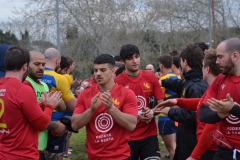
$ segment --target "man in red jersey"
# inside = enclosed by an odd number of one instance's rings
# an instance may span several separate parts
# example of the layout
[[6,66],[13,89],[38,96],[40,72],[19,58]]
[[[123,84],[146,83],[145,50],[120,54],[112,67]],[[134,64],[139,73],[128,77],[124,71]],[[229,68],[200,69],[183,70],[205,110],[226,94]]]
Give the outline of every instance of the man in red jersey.
[[95,58],[94,63],[94,76],[96,81],[98,85],[94,85],[85,90],[80,93],[77,101],[77,105],[72,118],[72,127],[75,131],[85,126],[86,126],[87,135],[86,146],[89,160],[107,160],[105,159],[114,160],[120,160],[129,159],[130,155],[130,149],[128,145],[128,141],[130,136],[130,132],[134,130],[136,126],[137,122],[137,100],[134,93],[131,90],[117,84],[114,81],[115,74],[114,73],[114,67],[115,63],[113,57],[107,54],[102,54]]
[[145,71],[140,69],[140,53],[138,47],[131,44],[127,44],[122,46],[120,51],[120,55],[125,65],[125,72],[123,72],[116,77],[115,80],[116,83],[132,90],[135,94],[138,100],[138,121],[136,129],[132,132],[130,138],[129,145],[131,149],[131,159],[134,160],[152,159],[160,159],[161,156],[159,146],[157,135],[157,128],[154,116],[154,109],[150,111],[149,104],[149,97],[154,96],[158,103],[161,102],[164,97],[159,83],[155,76],[152,72]]
[[217,102],[218,100],[222,100],[226,99],[226,95],[230,94],[234,102],[240,104],[240,43],[240,38],[231,38],[221,42],[217,47],[217,58],[216,63],[219,64],[221,71],[222,69],[222,74],[217,77],[216,78],[208,90],[207,94],[204,99],[200,111],[199,117],[200,121],[208,123],[215,123],[220,122],[220,130],[232,150],[223,146],[220,146],[214,158],[216,160],[230,160],[235,159],[240,160],[240,140],[239,142],[240,134],[240,121],[239,116],[233,115],[230,111],[230,114],[224,114],[216,112],[210,110],[209,106],[215,105],[218,106]]
[[61,94],[57,92],[50,94],[45,94],[42,100],[43,112],[38,103],[34,90],[29,86],[22,83],[22,81],[26,78],[28,71],[29,56],[29,52],[25,51],[18,47],[10,47],[7,52],[5,56],[5,63],[6,73],[5,78],[0,78],[0,105],[1,103],[0,114],[0,160],[27,160],[25,159],[34,160],[39,160],[39,154],[37,149],[38,143],[38,132],[46,129],[50,121],[52,112],[54,108],[58,104],[61,99]]
[[[218,129],[219,125],[219,123],[215,124],[210,124],[204,123],[199,121],[198,116],[196,116],[197,125],[197,129],[196,133],[198,141],[191,154],[187,159],[188,160],[213,160],[215,153],[218,148],[217,144],[213,141],[213,133]],[[208,49],[210,50],[205,50],[204,54],[205,54],[203,62],[202,73],[203,71],[203,79],[208,82],[209,85],[211,85],[217,75],[220,74],[220,69],[218,65],[216,63],[217,56],[216,55],[216,51],[213,49]],[[169,106],[177,105],[177,106],[193,111],[197,111],[196,115],[198,115],[202,101],[205,97],[206,93],[200,98],[184,98],[170,99],[160,103],[158,106],[164,107],[160,111],[166,113],[170,108]]]

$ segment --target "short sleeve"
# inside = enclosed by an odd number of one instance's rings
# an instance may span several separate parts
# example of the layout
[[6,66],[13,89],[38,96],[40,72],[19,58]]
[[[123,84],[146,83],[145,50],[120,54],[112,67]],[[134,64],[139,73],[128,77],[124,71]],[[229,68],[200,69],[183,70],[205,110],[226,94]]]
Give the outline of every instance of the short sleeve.
[[32,121],[38,118],[44,114],[39,105],[36,99],[36,95],[33,89],[30,87],[26,85],[22,85],[18,90],[16,94],[17,100],[20,104],[21,109],[23,113],[26,117],[29,120],[27,121]]

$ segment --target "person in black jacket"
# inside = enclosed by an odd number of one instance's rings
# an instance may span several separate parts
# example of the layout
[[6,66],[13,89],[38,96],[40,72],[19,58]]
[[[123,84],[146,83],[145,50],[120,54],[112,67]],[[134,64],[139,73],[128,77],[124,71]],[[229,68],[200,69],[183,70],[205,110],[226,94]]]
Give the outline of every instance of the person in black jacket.
[[[198,98],[202,96],[207,88],[207,82],[202,79],[202,72],[201,67],[202,69],[203,51],[196,45],[188,45],[180,54],[181,65],[184,77],[184,79],[180,80],[170,80],[162,81],[162,86],[167,88],[176,92],[183,98]],[[181,108],[165,107],[167,108],[162,109],[161,112],[168,115],[172,120],[179,122],[177,133],[177,145],[174,157],[174,160],[185,160],[189,157],[197,142],[196,135],[196,112],[192,111],[189,111],[185,109]]]

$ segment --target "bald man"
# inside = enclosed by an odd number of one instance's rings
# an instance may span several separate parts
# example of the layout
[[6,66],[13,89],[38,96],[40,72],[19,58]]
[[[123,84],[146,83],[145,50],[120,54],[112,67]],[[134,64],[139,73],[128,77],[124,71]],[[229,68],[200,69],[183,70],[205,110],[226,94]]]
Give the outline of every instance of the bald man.
[[[67,110],[73,112],[74,109],[76,105],[76,99],[74,95],[71,91],[70,89],[70,85],[67,80],[66,77],[55,72],[56,70],[60,65],[61,59],[61,55],[59,51],[57,49],[53,48],[48,48],[44,53],[46,61],[46,63],[44,73],[41,79],[41,80],[47,84],[50,89],[50,90],[57,91],[61,91],[62,95],[62,98],[65,103],[67,107]],[[52,120],[50,128],[49,126],[50,132],[48,136],[48,144],[46,150],[46,158],[49,159],[53,159],[57,157],[62,160],[65,147],[65,140],[66,138],[65,127],[59,120],[65,116],[65,112],[59,112],[55,111],[52,115]]]
[[153,65],[152,64],[148,64],[146,67],[147,72],[148,71],[152,71],[151,72],[155,73],[155,70]]

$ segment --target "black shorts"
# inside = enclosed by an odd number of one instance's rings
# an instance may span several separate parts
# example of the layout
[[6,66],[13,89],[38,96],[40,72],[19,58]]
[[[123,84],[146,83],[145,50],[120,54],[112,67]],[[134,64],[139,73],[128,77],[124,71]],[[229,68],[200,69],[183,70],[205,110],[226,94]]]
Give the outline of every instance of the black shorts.
[[[233,160],[233,150],[226,149],[221,147],[219,147],[215,155],[214,160]],[[240,160],[240,153],[238,152],[236,152],[236,159],[234,160]]]
[[165,135],[172,134],[176,133],[177,126],[176,128],[174,121],[170,119],[163,120],[159,119],[158,121],[158,125],[159,135]]
[[63,136],[56,136],[52,134],[51,135],[51,131],[48,135],[48,141],[46,149],[47,152],[54,153],[63,153],[65,151],[66,143],[67,132],[65,132]]
[[215,156],[216,151],[208,150],[206,150],[204,154],[201,156],[200,160],[213,160],[214,158],[214,154]]
[[141,140],[129,141],[129,145],[131,150],[131,160],[160,160],[161,155],[160,152],[158,140],[157,136],[152,136],[145,138]]

